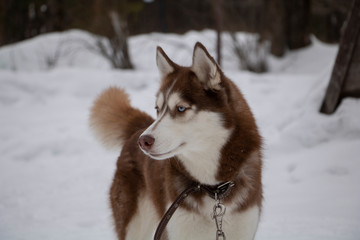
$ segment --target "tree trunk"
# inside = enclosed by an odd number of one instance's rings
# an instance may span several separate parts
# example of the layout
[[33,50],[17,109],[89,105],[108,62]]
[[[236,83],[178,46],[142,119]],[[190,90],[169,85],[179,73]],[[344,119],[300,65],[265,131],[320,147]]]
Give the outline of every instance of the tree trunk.
[[218,65],[221,66],[221,49],[222,45],[221,38],[222,29],[223,21],[223,0],[213,0],[212,2],[212,6],[214,13],[215,24],[216,28],[217,38],[216,44],[217,60]]
[[266,34],[268,35],[271,41],[271,53],[277,57],[281,57],[285,54],[287,41],[286,36],[286,30],[285,23],[286,19],[285,12],[286,11],[283,0],[274,0],[270,1],[265,1],[265,9],[266,14],[264,26]]
[[360,60],[358,56],[360,53],[360,39],[359,35],[360,29],[360,0],[354,0],[352,8],[347,21],[345,23],[345,28],[341,39],[339,48],[335,63],[327,90],[320,112],[330,114],[334,112],[340,103],[342,98],[346,96],[354,96],[360,97],[360,83],[359,72]]
[[127,69],[131,69],[134,67],[133,66],[131,62],[129,53],[128,48],[127,37],[128,39],[127,27],[127,23],[125,20],[121,19],[118,13],[114,11],[110,11],[109,14],[114,32],[115,33],[114,38],[111,42],[115,45],[112,46],[115,54],[114,58],[118,59],[118,66],[115,67],[118,68]]
[[299,0],[295,1],[281,0],[273,0],[264,2],[265,21],[263,25],[265,36],[271,40],[271,53],[276,56],[281,57],[285,54],[286,49],[296,49],[310,44],[310,39],[309,35],[308,22],[310,11],[310,4],[309,0]]
[[5,13],[6,15],[5,7],[5,3],[6,5],[5,1],[7,0],[0,0],[0,46],[4,45],[4,41],[5,27]]
[[301,48],[310,44],[310,36],[308,26],[310,11],[310,4],[309,0],[285,1],[286,11],[286,19],[285,23],[286,25],[286,31],[287,45],[290,50],[295,49]]

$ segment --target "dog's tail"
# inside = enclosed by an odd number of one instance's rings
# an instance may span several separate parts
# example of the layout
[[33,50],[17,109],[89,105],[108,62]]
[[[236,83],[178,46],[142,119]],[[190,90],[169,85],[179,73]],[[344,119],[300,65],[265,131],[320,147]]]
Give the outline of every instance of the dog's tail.
[[96,136],[107,148],[120,148],[124,142],[132,136],[136,132],[149,126],[154,121],[152,117],[141,111],[132,107],[131,107],[128,95],[121,89],[115,87],[111,87],[103,92],[95,101],[91,109],[90,118],[89,122],[92,129],[93,129]]

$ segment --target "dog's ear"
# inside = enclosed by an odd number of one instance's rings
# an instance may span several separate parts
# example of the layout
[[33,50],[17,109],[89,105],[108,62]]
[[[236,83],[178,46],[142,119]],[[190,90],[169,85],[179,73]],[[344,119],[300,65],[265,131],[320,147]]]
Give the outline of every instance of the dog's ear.
[[162,48],[158,46],[157,48],[156,55],[156,63],[160,74],[162,78],[171,73],[175,70],[176,64],[170,60],[171,59],[167,56]]
[[193,63],[191,68],[203,85],[206,90],[210,89],[211,90],[221,90],[222,86],[221,81],[221,70],[214,59],[208,52],[204,46],[198,41],[195,45],[193,55]]

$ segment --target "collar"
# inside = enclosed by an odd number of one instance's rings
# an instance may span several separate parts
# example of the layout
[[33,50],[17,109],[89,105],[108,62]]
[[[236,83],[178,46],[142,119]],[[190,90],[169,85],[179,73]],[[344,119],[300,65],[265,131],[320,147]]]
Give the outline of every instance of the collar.
[[233,183],[235,182],[227,181],[229,182],[225,182],[215,185],[205,185],[199,184],[198,187],[210,197],[216,200],[221,200],[227,197],[230,193],[235,184]]

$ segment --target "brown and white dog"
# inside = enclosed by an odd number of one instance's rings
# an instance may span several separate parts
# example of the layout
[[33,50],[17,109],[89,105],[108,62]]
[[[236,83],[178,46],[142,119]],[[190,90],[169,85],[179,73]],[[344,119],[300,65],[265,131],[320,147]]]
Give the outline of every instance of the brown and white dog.
[[[261,152],[261,139],[254,118],[246,101],[234,83],[224,75],[220,68],[201,43],[197,43],[194,48],[192,67],[183,67],[175,64],[159,46],[157,50],[156,61],[161,77],[161,85],[157,95],[156,105],[157,115],[156,121],[145,113],[131,106],[127,94],[119,88],[110,88],[102,93],[95,102],[91,110],[90,123],[95,133],[106,146],[122,148],[110,193],[110,199],[118,239],[151,239],[160,220],[169,206],[183,190],[194,184],[216,185],[223,182],[231,181],[235,183],[231,192],[222,202],[227,208],[222,227],[228,239],[254,239],[260,216],[262,201],[261,171],[262,167]],[[214,239],[217,230],[211,215],[215,200],[203,192],[197,192],[186,199],[171,219],[162,238],[171,240],[198,239]]]

